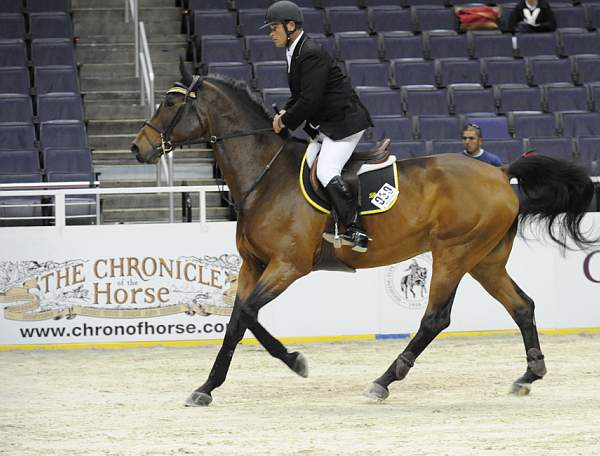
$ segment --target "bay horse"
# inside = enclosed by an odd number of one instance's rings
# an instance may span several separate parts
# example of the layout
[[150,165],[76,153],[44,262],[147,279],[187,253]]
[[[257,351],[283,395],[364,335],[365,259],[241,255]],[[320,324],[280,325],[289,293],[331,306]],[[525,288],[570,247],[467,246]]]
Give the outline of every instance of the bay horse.
[[[544,232],[562,248],[583,248],[598,241],[583,234],[580,223],[593,195],[593,184],[585,172],[574,164],[542,156],[521,157],[503,170],[458,154],[437,155],[398,161],[399,200],[388,212],[364,217],[364,223],[372,239],[367,253],[357,253],[346,247],[333,250],[336,259],[352,268],[370,268],[394,264],[431,250],[433,269],[427,306],[417,332],[383,374],[370,383],[365,393],[370,399],[383,400],[388,397],[391,383],[405,378],[418,357],[439,333],[449,326],[454,297],[461,278],[468,273],[509,312],[522,334],[527,365],[525,373],[511,384],[511,392],[520,395],[529,393],[532,382],[542,378],[546,371],[534,317],[534,301],[508,276],[506,266],[520,220],[533,218],[543,223]],[[170,152],[173,146],[201,142],[212,143],[215,159],[232,196],[238,213],[236,244],[242,260],[236,297],[226,334],[207,379],[186,400],[187,406],[207,406],[213,401],[212,392],[224,382],[236,347],[248,328],[271,355],[279,359],[300,376],[308,376],[307,361],[300,352],[291,352],[258,322],[258,312],[294,282],[317,268],[316,260],[323,249],[323,235],[329,216],[316,210],[306,202],[299,188],[298,174],[307,143],[271,131],[272,117],[262,102],[243,83],[218,76],[193,76],[182,68],[182,82],[168,92],[150,121],[146,122],[132,143],[131,151],[141,163],[156,163],[162,154]],[[517,177],[523,197],[520,202],[509,182],[510,177]]]

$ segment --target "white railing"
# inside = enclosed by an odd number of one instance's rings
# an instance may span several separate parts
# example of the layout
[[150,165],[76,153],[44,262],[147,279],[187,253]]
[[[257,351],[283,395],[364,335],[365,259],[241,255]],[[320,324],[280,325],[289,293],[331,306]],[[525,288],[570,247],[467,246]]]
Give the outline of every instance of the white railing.
[[[39,187],[48,187],[47,183],[27,184],[20,184],[19,187],[28,189],[20,190],[3,190],[7,188],[14,188],[16,184],[0,184],[1,197],[32,197],[43,196],[50,197],[54,200],[54,204],[42,204],[41,206],[55,206],[54,215],[50,216],[18,218],[20,220],[55,219],[54,227],[64,227],[66,223],[66,207],[77,204],[88,204],[86,203],[75,203],[67,201],[66,196],[91,195],[96,195],[96,224],[101,224],[100,203],[99,205],[100,195],[117,194],[169,193],[172,197],[173,193],[185,193],[190,194],[197,193],[199,197],[199,221],[203,223],[207,221],[206,194],[228,191],[226,186],[211,185],[207,186],[180,186],[156,187],[110,188],[81,188],[90,182],[77,182],[69,183],[80,188],[61,189],[48,189]],[[25,207],[40,206],[35,204],[27,205],[8,205],[0,203],[0,207]],[[15,218],[2,218],[2,220],[18,220]],[[79,218],[88,216],[74,216]]]
[[134,29],[135,69],[135,76],[139,78],[139,69],[140,63],[138,59],[139,47],[139,39],[138,16],[138,0],[125,0],[125,8],[124,6],[125,15],[124,22],[129,23],[131,19],[134,25]]

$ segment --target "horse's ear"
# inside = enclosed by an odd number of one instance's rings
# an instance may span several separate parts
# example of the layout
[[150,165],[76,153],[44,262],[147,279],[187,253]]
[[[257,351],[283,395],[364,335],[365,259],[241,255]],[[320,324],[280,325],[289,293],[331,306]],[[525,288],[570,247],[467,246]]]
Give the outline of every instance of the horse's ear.
[[191,72],[189,71],[185,65],[183,58],[181,56],[179,57],[180,61],[180,66],[179,64],[180,72],[182,77],[182,81],[181,81],[187,88],[191,85],[193,81],[193,77]]

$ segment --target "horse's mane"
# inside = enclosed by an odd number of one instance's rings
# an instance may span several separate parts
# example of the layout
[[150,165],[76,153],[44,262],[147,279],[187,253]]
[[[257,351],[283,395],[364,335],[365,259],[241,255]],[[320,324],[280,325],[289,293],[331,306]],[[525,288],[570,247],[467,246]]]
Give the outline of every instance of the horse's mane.
[[236,98],[250,108],[250,112],[255,112],[261,115],[266,120],[271,121],[272,115],[260,97],[255,93],[251,91],[247,83],[243,81],[233,79],[229,77],[217,74],[212,74],[209,76],[204,76],[203,79],[217,84],[221,86],[225,86],[233,91],[238,97]]

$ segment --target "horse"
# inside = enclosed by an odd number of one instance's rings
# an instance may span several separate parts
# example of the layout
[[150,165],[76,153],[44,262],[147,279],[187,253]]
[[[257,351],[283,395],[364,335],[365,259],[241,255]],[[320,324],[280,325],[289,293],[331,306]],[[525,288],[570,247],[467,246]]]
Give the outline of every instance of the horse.
[[[572,163],[539,155],[520,158],[502,169],[456,154],[428,156],[397,161],[400,200],[386,212],[362,217],[371,239],[367,253],[354,252],[348,247],[328,248],[335,260],[353,269],[378,267],[398,263],[429,250],[432,256],[432,274],[427,305],[417,332],[384,372],[367,386],[365,396],[380,401],[389,397],[389,384],[405,378],[419,356],[441,331],[449,326],[454,297],[461,278],[468,273],[507,310],[521,332],[525,350],[526,372],[512,383],[510,391],[518,395],[528,394],[534,381],[542,379],[546,372],[534,316],[534,302],[509,276],[505,267],[519,226],[532,219],[539,221],[545,233],[563,249],[585,248],[599,242],[585,234],[580,224],[593,196],[593,183],[584,170]],[[236,246],[242,260],[233,308],[226,334],[206,380],[186,399],[185,406],[208,406],[213,400],[212,392],[225,381],[235,349],[248,328],[269,353],[302,377],[308,376],[308,362],[301,352],[291,352],[258,321],[259,310],[285,291],[293,282],[317,269],[324,268],[317,260],[327,246],[321,238],[331,218],[307,203],[299,189],[298,174],[307,142],[272,132],[272,116],[263,103],[244,83],[219,76],[197,76],[181,67],[182,79],[166,95],[151,119],[145,123],[131,144],[131,151],[140,163],[155,163],[175,146],[200,142],[211,144],[216,162],[229,189],[237,213]],[[520,199],[510,184],[510,178],[518,178]]]

